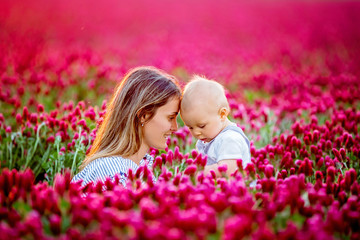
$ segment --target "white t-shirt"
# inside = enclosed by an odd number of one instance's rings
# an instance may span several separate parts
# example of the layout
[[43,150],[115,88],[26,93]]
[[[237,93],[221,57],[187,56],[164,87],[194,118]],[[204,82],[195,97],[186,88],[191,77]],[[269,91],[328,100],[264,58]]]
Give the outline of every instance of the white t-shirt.
[[245,135],[241,128],[234,123],[232,123],[223,129],[212,141],[208,142],[204,142],[200,140],[197,141],[196,147],[199,153],[205,154],[208,156],[207,161],[207,165],[211,165],[217,163],[222,160],[231,159],[242,159],[243,167],[245,168],[247,164],[251,162],[250,143],[248,139]]

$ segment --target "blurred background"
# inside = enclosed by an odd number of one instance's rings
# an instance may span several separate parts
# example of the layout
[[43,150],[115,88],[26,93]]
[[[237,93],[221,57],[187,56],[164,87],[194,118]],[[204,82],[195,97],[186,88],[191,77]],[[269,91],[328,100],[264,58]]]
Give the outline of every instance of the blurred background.
[[[31,48],[36,49],[40,46],[56,46],[53,51],[64,49],[69,52],[73,49],[80,51],[90,49],[98,53],[108,61],[113,60],[115,64],[122,66],[124,71],[133,66],[140,65],[154,65],[169,71],[179,67],[190,73],[199,73],[224,81],[238,80],[247,81],[255,74],[265,73],[281,68],[293,71],[306,73],[310,71],[328,74],[343,71],[358,73],[358,64],[354,64],[352,60],[359,62],[359,52],[360,32],[358,27],[359,21],[360,4],[355,1],[266,1],[200,0],[196,1],[142,0],[129,1],[115,0],[98,1],[92,0],[70,0],[58,1],[36,0],[6,0],[1,3],[0,17],[1,39],[10,39],[2,49],[3,54],[13,48]],[[342,66],[336,65],[339,58],[352,63]]]

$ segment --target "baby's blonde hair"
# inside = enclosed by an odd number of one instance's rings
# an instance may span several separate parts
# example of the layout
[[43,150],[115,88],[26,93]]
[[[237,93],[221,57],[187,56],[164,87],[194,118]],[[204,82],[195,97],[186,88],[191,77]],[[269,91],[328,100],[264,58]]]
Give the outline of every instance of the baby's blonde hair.
[[225,108],[229,109],[229,105],[225,94],[225,90],[223,86],[219,83],[213,80],[210,80],[202,76],[193,75],[189,82],[185,87],[183,92],[181,104],[181,109],[184,110],[189,106],[193,105],[196,100],[203,101],[213,104],[218,109],[225,107]]
[[155,114],[157,109],[166,104],[171,98],[181,98],[181,90],[175,77],[153,67],[139,67],[131,70],[127,73],[123,79],[117,86],[110,101],[109,101],[104,119],[97,132],[96,137],[89,153],[84,160],[80,168],[81,169],[94,160],[98,158],[119,155],[123,157],[128,157],[134,154],[139,150],[143,138],[143,134],[140,119],[148,113],[148,122]]

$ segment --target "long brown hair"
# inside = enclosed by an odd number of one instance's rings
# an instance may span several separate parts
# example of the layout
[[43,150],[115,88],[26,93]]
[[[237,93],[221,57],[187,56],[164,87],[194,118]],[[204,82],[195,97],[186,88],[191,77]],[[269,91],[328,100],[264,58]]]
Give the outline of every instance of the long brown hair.
[[98,158],[103,157],[118,155],[125,157],[131,156],[139,150],[143,137],[140,120],[142,116],[149,114],[148,121],[153,117],[157,109],[167,103],[169,99],[176,97],[181,98],[181,91],[175,77],[168,74],[154,67],[138,67],[129,71],[117,86],[107,106],[106,112],[104,119],[99,128],[90,151],[79,168],[82,169],[92,161]]

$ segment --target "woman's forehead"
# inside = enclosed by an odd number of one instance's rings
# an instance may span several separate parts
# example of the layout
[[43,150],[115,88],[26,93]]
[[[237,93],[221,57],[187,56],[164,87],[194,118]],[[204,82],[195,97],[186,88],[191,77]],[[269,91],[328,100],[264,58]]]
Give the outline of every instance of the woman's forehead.
[[161,111],[166,112],[170,114],[174,114],[173,113],[177,114],[179,110],[179,107],[180,99],[176,98],[173,98],[171,99],[164,105],[158,108],[160,109],[157,110]]

